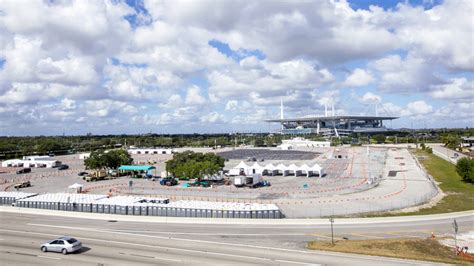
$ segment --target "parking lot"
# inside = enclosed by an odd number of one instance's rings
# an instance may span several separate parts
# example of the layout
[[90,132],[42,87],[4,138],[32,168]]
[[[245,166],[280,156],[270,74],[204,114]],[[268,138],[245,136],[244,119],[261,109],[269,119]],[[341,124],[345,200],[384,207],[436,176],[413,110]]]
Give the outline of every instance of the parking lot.
[[[30,181],[32,186],[20,189],[21,191],[42,193],[53,192],[68,192],[68,186],[77,183],[83,184],[85,193],[123,195],[131,194],[138,195],[148,195],[156,197],[167,197],[173,200],[195,200],[232,202],[276,203],[287,217],[314,217],[334,215],[350,215],[358,213],[396,209],[420,204],[427,201],[437,193],[436,189],[416,163],[414,159],[406,149],[370,148],[369,153],[365,147],[342,147],[340,148],[321,148],[316,152],[293,153],[289,152],[287,158],[282,151],[273,151],[264,159],[266,163],[295,160],[295,154],[306,156],[311,153],[310,159],[297,159],[298,163],[317,163],[324,167],[327,173],[324,177],[288,176],[267,176],[263,178],[271,183],[271,187],[247,188],[239,188],[232,185],[214,184],[209,187],[182,187],[183,182],[173,187],[161,186],[158,182],[145,179],[131,179],[125,176],[114,179],[95,182],[86,182],[77,174],[84,169],[83,162],[77,155],[59,156],[55,158],[71,166],[66,171],[53,168],[32,169],[31,173],[26,174],[6,173],[0,174],[1,189],[5,191],[14,191],[13,184],[24,181]],[[133,155],[134,161],[141,164],[152,163],[156,168],[154,175],[160,175],[165,168],[165,162],[173,155]],[[239,163],[238,156],[225,162],[227,169]],[[251,157],[248,150],[244,152],[232,152],[242,157]],[[261,157],[265,156],[265,149],[256,152],[251,149],[251,153]],[[133,185],[129,188],[129,180],[133,180]]]

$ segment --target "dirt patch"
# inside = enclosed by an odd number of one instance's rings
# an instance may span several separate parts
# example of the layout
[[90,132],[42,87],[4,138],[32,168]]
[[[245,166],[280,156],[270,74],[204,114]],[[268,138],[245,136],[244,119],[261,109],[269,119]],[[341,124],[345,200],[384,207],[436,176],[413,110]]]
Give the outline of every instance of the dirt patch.
[[430,261],[466,265],[470,265],[470,262],[461,257],[455,255],[452,249],[440,244],[437,240],[433,239],[386,239],[382,240],[344,240],[336,241],[334,246],[330,241],[315,241],[309,242],[307,246],[309,249],[331,251],[352,253],[400,258],[409,259]]

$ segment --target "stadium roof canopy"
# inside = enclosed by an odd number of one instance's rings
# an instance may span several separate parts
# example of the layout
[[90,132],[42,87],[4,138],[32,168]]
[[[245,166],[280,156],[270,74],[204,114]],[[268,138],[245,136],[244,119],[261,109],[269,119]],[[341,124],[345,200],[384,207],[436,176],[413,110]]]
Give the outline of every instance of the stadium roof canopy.
[[129,171],[148,171],[156,168],[154,166],[140,165],[123,165],[119,167],[118,170]]
[[313,117],[289,118],[280,119],[276,119],[264,120],[267,122],[294,122],[313,121],[331,121],[341,119],[365,120],[391,120],[399,118],[400,117],[379,116],[315,116]]

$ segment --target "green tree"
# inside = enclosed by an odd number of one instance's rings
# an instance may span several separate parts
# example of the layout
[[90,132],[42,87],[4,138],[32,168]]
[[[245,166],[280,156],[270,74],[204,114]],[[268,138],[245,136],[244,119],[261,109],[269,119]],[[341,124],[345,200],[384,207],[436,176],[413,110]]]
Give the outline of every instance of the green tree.
[[474,160],[472,159],[466,158],[462,158],[457,161],[456,168],[457,173],[458,173],[465,182],[474,183]]
[[450,148],[451,149],[455,149],[459,148],[461,141],[459,136],[457,135],[452,134],[448,134],[442,138],[442,140],[446,147]]
[[199,179],[207,175],[213,175],[217,173],[223,167],[225,162],[224,158],[212,153],[195,153],[191,151],[185,151],[185,152],[174,154],[173,159],[166,162],[166,169],[173,177],[177,177],[182,179],[197,178]]
[[377,134],[373,136],[372,139],[373,139],[378,143],[385,143],[385,139],[386,139],[385,135],[381,134]]
[[103,150],[92,151],[90,157],[84,160],[84,163],[87,169],[115,169],[122,165],[127,165],[132,164],[133,160],[126,150],[122,149],[113,150],[106,152]]

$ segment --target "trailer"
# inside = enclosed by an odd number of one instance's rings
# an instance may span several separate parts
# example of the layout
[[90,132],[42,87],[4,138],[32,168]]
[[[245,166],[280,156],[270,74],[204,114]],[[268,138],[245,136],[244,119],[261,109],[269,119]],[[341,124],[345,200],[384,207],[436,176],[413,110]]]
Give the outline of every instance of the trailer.
[[239,187],[248,187],[255,188],[262,185],[264,181],[263,180],[262,176],[259,174],[252,174],[254,175],[242,176],[238,176],[234,177],[234,186]]

